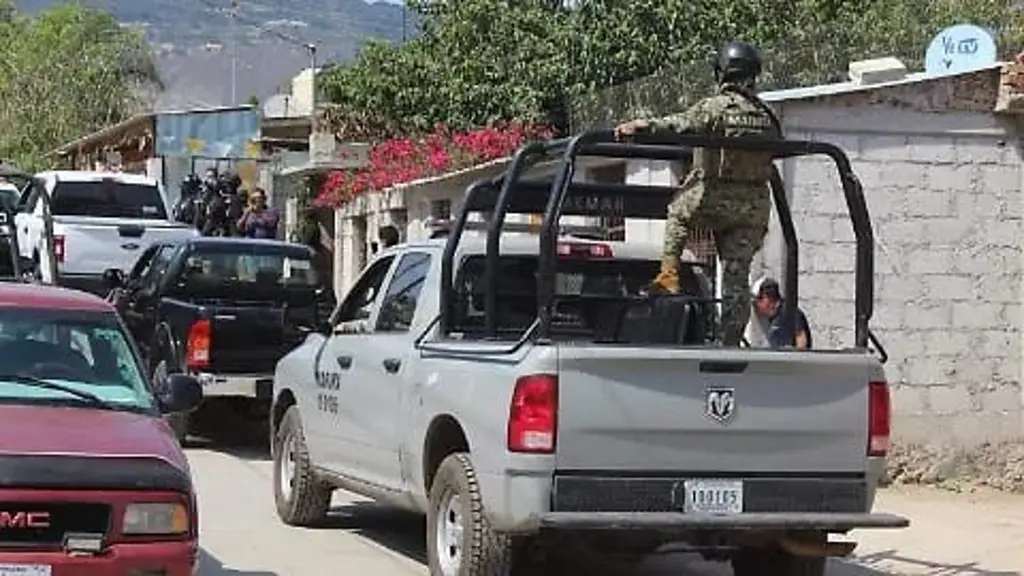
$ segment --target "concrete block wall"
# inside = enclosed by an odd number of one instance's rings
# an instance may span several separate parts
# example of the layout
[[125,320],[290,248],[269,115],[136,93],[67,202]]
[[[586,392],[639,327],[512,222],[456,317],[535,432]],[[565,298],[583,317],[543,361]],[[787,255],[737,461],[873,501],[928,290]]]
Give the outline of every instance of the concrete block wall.
[[[1021,158],[1016,139],[992,115],[962,112],[928,114],[880,108],[842,108],[786,103],[784,113],[789,137],[831,141],[846,150],[864,187],[875,233],[875,313],[872,325],[892,357],[886,368],[893,390],[895,436],[901,441],[970,447],[988,441],[1019,439],[1022,433],[1021,342],[1022,309],[1021,199],[1022,191]],[[805,159],[787,162],[784,172],[791,191],[791,204],[800,240],[801,307],[808,313],[817,345],[835,347],[852,345],[854,237],[835,167],[827,160]],[[769,267],[781,271],[778,251]]]

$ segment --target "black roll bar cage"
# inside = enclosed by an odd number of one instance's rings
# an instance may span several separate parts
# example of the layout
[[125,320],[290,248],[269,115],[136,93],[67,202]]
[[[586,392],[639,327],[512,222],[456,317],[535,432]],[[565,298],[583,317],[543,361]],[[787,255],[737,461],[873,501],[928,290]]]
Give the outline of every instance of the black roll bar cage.
[[[867,349],[872,344],[884,359],[885,353],[870,330],[869,323],[873,313],[874,237],[861,184],[853,172],[848,157],[839,147],[826,142],[793,140],[768,141],[745,138],[727,138],[702,135],[675,135],[637,138],[632,142],[617,142],[612,131],[591,131],[567,138],[526,144],[516,152],[504,174],[472,183],[467,189],[463,205],[449,233],[442,259],[441,308],[438,323],[440,334],[447,335],[450,330],[454,309],[454,258],[471,212],[490,213],[486,244],[485,267],[485,330],[488,338],[497,336],[497,286],[500,261],[500,240],[506,214],[543,212],[539,243],[538,278],[538,323],[532,331],[534,339],[549,339],[552,308],[555,292],[555,265],[560,216],[569,214],[596,215],[606,214],[634,218],[664,219],[666,208],[675,190],[666,186],[642,186],[623,184],[574,183],[575,163],[579,156],[676,161],[688,160],[694,148],[719,148],[771,152],[776,159],[815,155],[828,156],[836,165],[852,224],[856,243],[854,328],[856,348]],[[794,323],[798,297],[798,241],[782,178],[775,168],[769,183],[786,247],[784,319]],[[522,173],[542,160],[549,160],[555,155],[562,155],[553,181],[522,180]]]

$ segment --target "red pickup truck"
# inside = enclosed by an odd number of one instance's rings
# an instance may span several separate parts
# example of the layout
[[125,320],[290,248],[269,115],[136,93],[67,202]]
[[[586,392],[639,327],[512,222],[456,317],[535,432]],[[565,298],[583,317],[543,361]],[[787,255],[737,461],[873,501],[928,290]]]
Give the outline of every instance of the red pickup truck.
[[163,416],[195,408],[203,396],[199,383],[189,376],[175,375],[164,381],[160,390],[154,390],[141,365],[136,348],[113,307],[97,296],[61,288],[17,283],[0,283],[0,576],[111,576],[115,574],[178,576],[197,574],[199,557],[196,497],[187,460]]

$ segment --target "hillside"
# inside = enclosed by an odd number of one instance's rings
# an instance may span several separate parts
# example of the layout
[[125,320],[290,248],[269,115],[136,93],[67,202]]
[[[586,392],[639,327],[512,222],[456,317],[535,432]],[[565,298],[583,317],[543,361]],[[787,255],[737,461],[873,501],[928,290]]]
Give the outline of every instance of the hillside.
[[[345,60],[354,55],[365,38],[374,37],[400,42],[403,37],[403,8],[399,3],[356,0],[290,0],[283,2],[272,0],[240,1],[234,28],[226,11],[230,0],[82,0],[87,4],[109,10],[123,23],[142,28],[156,48],[159,67],[167,88],[157,105],[161,109],[230,104],[232,38],[236,38],[236,103],[244,102],[249,95],[267,96],[309,63],[308,53],[302,46],[307,43],[317,44],[318,62]],[[55,0],[19,0],[21,10],[32,12],[54,4]],[[405,28],[410,35],[414,26],[411,16]]]

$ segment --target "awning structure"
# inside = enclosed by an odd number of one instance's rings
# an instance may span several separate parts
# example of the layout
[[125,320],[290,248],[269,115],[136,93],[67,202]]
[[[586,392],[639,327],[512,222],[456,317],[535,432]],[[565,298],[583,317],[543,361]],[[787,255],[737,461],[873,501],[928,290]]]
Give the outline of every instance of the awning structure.
[[155,133],[155,113],[143,113],[131,117],[119,123],[109,126],[68,143],[50,152],[49,156],[65,157],[77,154],[87,154],[102,149],[119,146],[130,140],[141,138],[152,138]]

